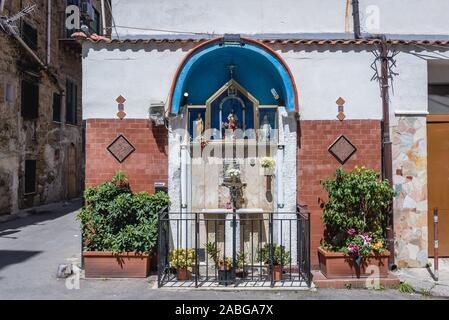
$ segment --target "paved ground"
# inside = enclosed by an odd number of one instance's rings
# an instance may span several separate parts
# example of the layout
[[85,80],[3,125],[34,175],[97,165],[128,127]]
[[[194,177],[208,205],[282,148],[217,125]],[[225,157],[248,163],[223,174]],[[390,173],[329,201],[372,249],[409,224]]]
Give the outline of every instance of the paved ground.
[[155,299],[168,299],[172,300],[193,299],[280,299],[284,300],[293,299],[302,299],[306,300],[315,299],[367,299],[371,300],[378,299],[396,300],[405,299],[432,299],[426,294],[403,294],[395,290],[331,290],[327,289],[300,291],[228,291],[207,290],[195,289],[159,289],[155,288],[154,276],[147,280],[131,279],[112,280],[92,279],[88,280],[81,278],[79,282],[79,289],[75,278],[68,279],[56,279],[56,272],[59,264],[69,262],[78,263],[80,254],[80,241],[78,224],[75,219],[76,211],[80,206],[80,201],[73,201],[65,204],[58,204],[41,207],[32,214],[21,213],[20,218],[11,221],[0,223],[0,299]]

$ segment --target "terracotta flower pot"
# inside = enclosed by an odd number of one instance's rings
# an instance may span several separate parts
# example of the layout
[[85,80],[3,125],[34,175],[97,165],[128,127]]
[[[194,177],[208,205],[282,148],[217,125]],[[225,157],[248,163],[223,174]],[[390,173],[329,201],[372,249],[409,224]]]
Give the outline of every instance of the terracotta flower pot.
[[144,278],[148,276],[150,266],[148,254],[124,253],[118,254],[111,252],[83,251],[84,265],[85,274],[86,278]]
[[280,265],[274,265],[272,274],[274,282],[275,281],[281,281],[282,279],[283,267]]
[[[363,258],[361,261],[360,265],[356,264],[355,257],[339,252],[329,252],[320,247],[318,249],[318,254],[321,273],[328,278],[364,278],[372,276],[373,267],[377,268],[379,277],[383,278],[388,276],[388,258],[390,254],[387,250],[381,254],[372,254]],[[367,268],[371,266],[371,268]]]
[[177,279],[181,281],[191,280],[191,272],[186,268],[177,268]]

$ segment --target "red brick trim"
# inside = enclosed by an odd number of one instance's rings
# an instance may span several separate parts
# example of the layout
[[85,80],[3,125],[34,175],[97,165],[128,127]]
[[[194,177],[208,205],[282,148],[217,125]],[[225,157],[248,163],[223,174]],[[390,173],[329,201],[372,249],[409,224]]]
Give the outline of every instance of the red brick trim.
[[[86,122],[86,187],[95,186],[110,179],[117,170],[123,170],[128,174],[131,187],[135,191],[145,191],[154,193],[154,182],[163,182],[167,183],[168,178],[168,134],[165,127],[155,127],[147,119],[88,119]],[[107,151],[107,146],[122,133],[133,145],[137,149],[121,164]]]

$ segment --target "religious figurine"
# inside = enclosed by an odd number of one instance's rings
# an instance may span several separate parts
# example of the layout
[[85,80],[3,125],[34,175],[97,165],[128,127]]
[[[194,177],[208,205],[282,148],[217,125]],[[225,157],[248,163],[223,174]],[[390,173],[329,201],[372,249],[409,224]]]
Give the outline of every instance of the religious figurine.
[[198,113],[197,118],[195,122],[195,139],[200,139],[204,130],[204,126],[202,117],[200,113]]
[[235,113],[234,109],[231,109],[231,111],[228,116],[227,118],[227,122],[225,124],[225,128],[228,129],[232,130],[234,132],[238,127],[238,118]]
[[270,123],[269,123],[267,115],[264,115],[264,116],[260,130],[260,141],[262,142],[266,142],[270,141],[271,137],[271,128],[272,130]]

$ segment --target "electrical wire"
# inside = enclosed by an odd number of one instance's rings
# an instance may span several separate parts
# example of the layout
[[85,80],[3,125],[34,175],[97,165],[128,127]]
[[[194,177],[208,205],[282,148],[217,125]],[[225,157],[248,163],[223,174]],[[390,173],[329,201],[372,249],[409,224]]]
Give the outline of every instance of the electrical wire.
[[113,24],[115,32],[116,32],[117,39],[120,39],[119,36],[117,29],[115,26],[116,26],[114,16],[112,10],[111,4],[110,1],[106,1],[107,4],[111,15],[112,24]]
[[194,32],[188,31],[172,30],[164,29],[150,28],[136,27],[126,26],[116,25],[112,27],[107,27],[108,29],[117,28],[129,29],[145,31],[153,31],[170,33],[179,34],[183,34],[202,35],[206,35],[211,37],[216,36],[221,34],[210,33],[208,32]]

